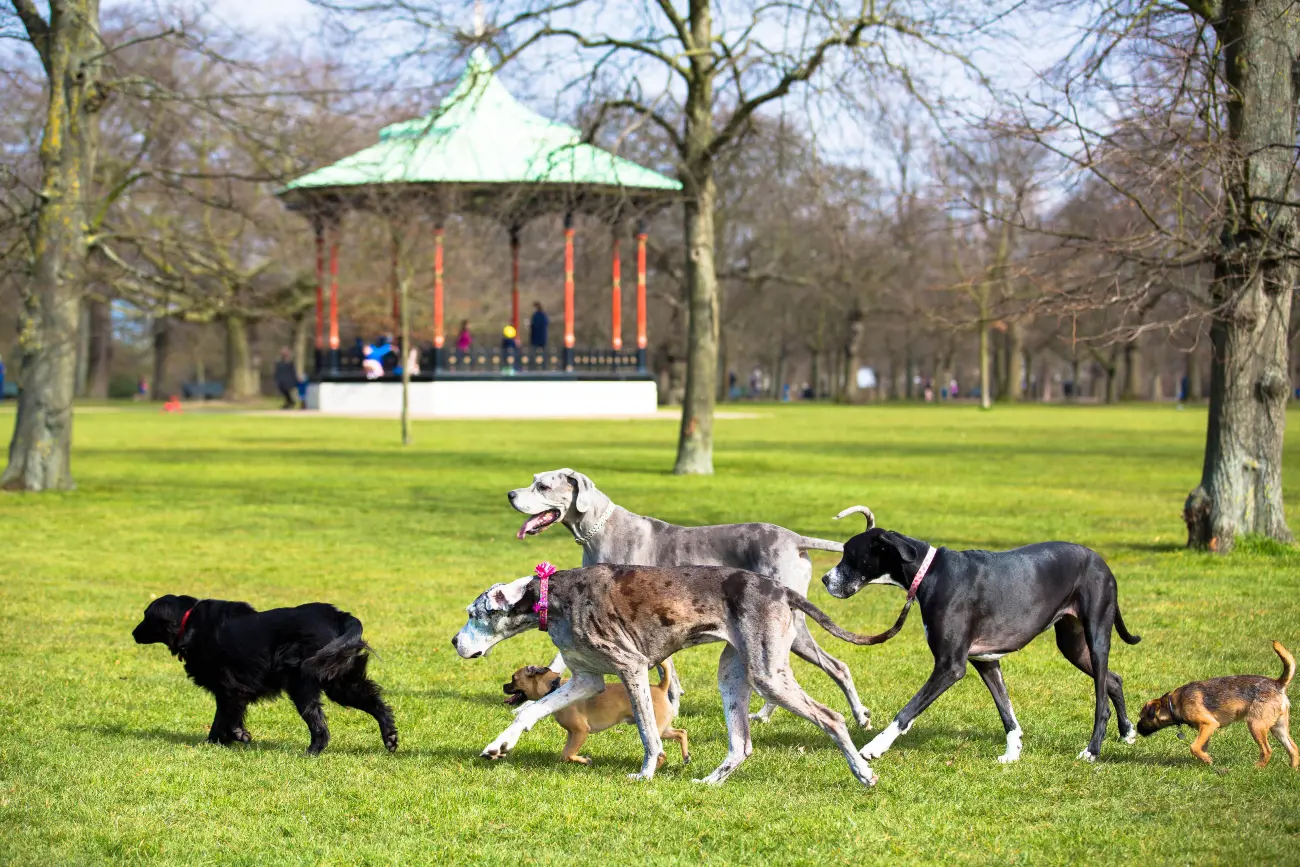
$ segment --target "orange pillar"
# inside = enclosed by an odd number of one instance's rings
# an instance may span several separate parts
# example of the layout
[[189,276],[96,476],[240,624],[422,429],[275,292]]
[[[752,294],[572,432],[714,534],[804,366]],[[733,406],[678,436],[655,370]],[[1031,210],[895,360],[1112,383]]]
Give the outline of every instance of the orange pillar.
[[612,246],[612,348],[616,351],[621,351],[623,343],[621,332],[622,325],[621,294],[621,262],[620,239],[615,235]]
[[339,297],[338,278],[339,228],[335,227],[331,238],[329,259],[330,287],[329,316],[329,336],[330,364],[332,372],[337,373],[339,368],[339,350],[338,307]]
[[510,231],[510,242],[512,262],[512,325],[516,332],[516,338],[522,347],[523,342],[520,330],[519,291],[519,252],[520,248],[519,233],[519,227],[512,227]]
[[439,224],[434,231],[435,248],[434,260],[434,345],[436,350],[441,350],[444,345],[444,311],[443,258],[444,228]]
[[647,235],[643,225],[639,225],[636,236],[637,246],[637,362],[639,370],[646,370],[646,349],[647,345],[646,326],[646,252]]
[[315,315],[315,361],[316,373],[320,372],[323,366],[322,354],[325,347],[324,322],[325,262],[324,237],[324,228],[321,222],[316,222],[314,227],[315,233],[316,276]]
[[565,257],[564,310],[564,370],[573,369],[573,348],[575,343],[574,326],[574,234],[572,214],[566,214],[564,224]]

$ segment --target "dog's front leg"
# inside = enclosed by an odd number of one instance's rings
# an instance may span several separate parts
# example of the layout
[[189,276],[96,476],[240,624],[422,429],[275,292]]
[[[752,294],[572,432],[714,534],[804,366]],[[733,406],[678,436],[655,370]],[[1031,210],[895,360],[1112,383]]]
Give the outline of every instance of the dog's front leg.
[[899,736],[909,731],[915,719],[945,691],[964,677],[966,670],[966,659],[949,658],[937,661],[930,677],[918,692],[904,707],[887,727],[860,751],[863,758],[871,760],[881,757]]
[[574,703],[601,693],[605,687],[602,675],[576,672],[572,678],[558,689],[520,711],[509,727],[482,751],[481,756],[490,759],[503,758],[515,745],[519,737],[542,719]]
[[648,780],[652,778],[657,768],[665,759],[662,742],[655,714],[646,667],[642,665],[636,668],[621,673],[621,677],[627,690],[632,711],[644,746],[645,756],[640,773],[628,775],[631,780]]

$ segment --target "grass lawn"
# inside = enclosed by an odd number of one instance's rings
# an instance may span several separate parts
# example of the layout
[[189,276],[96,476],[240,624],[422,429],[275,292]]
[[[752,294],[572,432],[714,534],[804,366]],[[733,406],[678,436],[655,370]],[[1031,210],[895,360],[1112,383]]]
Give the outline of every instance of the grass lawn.
[[[563,731],[544,720],[504,762],[481,762],[478,751],[511,720],[500,687],[516,666],[550,661],[547,636],[533,632],[499,646],[488,660],[461,661],[449,647],[466,605],[487,584],[527,574],[539,560],[577,566],[581,552],[560,528],[520,543],[504,494],[541,470],[572,465],[629,509],[687,525],[760,519],[835,539],[861,527],[829,520],[844,505],[870,504],[882,525],[947,546],[1001,548],[1047,539],[1073,539],[1102,551],[1119,578],[1122,612],[1141,645],[1112,644],[1134,717],[1140,702],[1193,678],[1280,670],[1268,640],[1276,637],[1300,654],[1300,552],[1257,543],[1226,559],[1182,551],[1181,502],[1199,476],[1205,414],[1170,408],[771,408],[763,418],[719,421],[715,477],[673,478],[674,422],[417,422],[413,447],[399,447],[396,422],[200,413],[166,416],[147,408],[85,412],[76,419],[75,494],[0,498],[0,863],[772,863],[1300,863],[1300,780],[1279,748],[1265,771],[1242,724],[1211,741],[1214,769],[1195,762],[1170,730],[1128,747],[1116,740],[1114,720],[1100,762],[1075,761],[1091,732],[1093,684],[1060,657],[1049,634],[1003,664],[1026,744],[1021,762],[1002,767],[1003,735],[993,702],[974,673],[944,695],[875,767],[880,785],[862,789],[823,733],[784,712],[754,733],[754,756],[720,789],[692,785],[725,754],[725,731],[714,679],[719,645],[695,648],[676,657],[687,690],[679,723],[690,732],[694,764],[673,758],[649,785],[624,779],[640,765],[640,742],[631,726],[591,737],[592,768],[558,764]],[[170,592],[245,600],[262,609],[324,599],[358,615],[382,657],[370,669],[393,703],[403,746],[389,756],[370,717],[327,704],[333,739],[322,758],[304,758],[308,732],[286,698],[249,711],[252,746],[220,749],[203,743],[214,705],[161,646],[137,647],[129,634],[152,595]],[[931,663],[916,612],[901,635],[881,648],[852,648],[824,635],[818,640],[850,664],[879,730],[925,680]],[[870,587],[850,601],[832,600],[815,580],[811,598],[849,629],[878,632],[892,622],[904,595]],[[1300,434],[1289,435],[1285,494],[1293,528],[1300,530]],[[838,711],[846,705],[827,677],[796,662],[801,684]],[[816,554],[816,576],[836,561]]]

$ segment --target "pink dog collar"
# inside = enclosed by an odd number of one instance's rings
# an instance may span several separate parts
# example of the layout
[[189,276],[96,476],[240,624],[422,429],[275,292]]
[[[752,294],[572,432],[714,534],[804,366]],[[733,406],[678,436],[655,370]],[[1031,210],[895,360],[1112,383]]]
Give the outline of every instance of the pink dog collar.
[[928,550],[912,582],[908,591],[907,598],[909,602],[916,597],[920,584],[931,566],[938,550],[932,546],[928,546]]
[[539,602],[533,606],[533,611],[539,615],[539,631],[548,631],[548,581],[557,571],[555,567],[548,562],[543,562],[536,565],[535,574],[540,580]]

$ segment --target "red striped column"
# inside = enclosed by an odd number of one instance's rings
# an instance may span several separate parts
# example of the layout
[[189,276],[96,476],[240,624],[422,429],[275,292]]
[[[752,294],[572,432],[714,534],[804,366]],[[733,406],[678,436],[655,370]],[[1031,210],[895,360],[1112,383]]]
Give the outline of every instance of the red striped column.
[[612,300],[611,314],[612,318],[612,347],[614,351],[620,351],[623,345],[622,334],[621,254],[620,245],[620,240],[615,233],[612,244]]
[[439,350],[443,348],[445,340],[444,331],[444,288],[443,277],[444,255],[444,227],[439,225],[434,228],[435,249],[434,254],[434,343],[435,349]]

